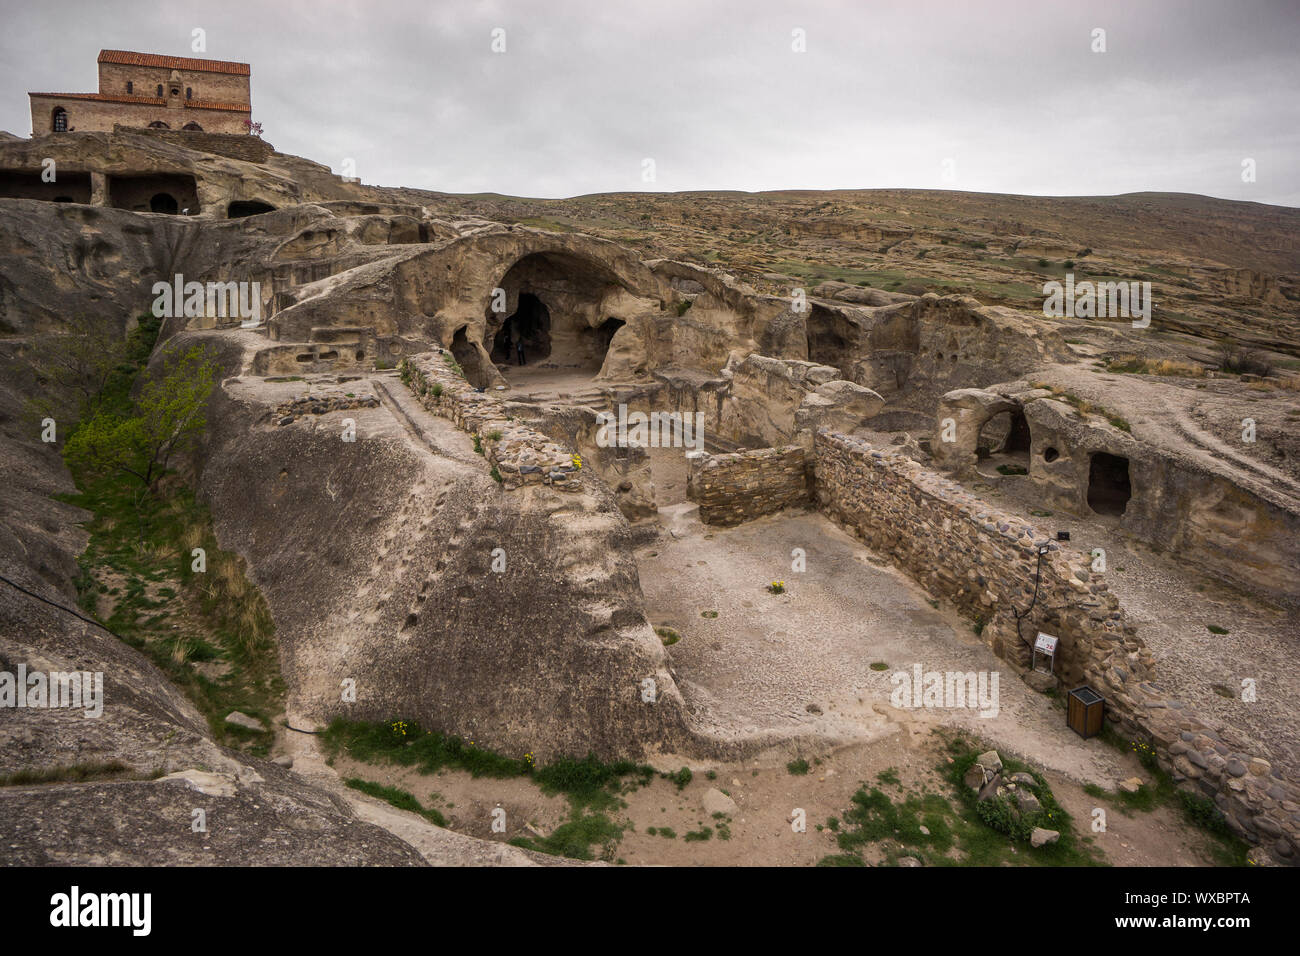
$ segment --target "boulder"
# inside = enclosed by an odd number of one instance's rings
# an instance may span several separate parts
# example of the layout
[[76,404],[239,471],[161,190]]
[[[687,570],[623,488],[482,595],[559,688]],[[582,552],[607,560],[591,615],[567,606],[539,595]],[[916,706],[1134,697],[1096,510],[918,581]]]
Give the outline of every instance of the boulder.
[[267,729],[263,723],[257,719],[237,711],[233,711],[224,718],[226,723],[256,732],[263,732]]
[[736,811],[737,805],[733,799],[716,788],[709,788],[704,794],[702,800],[703,809],[709,814],[722,813],[726,815],[731,815]]
[[1032,847],[1037,848],[1057,842],[1060,836],[1059,832],[1042,828],[1035,827],[1031,833],[1030,842]]

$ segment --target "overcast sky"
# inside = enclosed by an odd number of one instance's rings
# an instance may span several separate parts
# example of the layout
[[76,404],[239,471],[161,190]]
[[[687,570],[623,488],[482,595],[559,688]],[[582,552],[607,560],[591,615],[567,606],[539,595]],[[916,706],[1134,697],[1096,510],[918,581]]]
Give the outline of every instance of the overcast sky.
[[[3,0],[5,24],[0,34],[0,129],[31,135],[27,91],[94,92],[98,50],[108,48],[243,61],[252,64],[253,115],[274,147],[327,164],[338,173],[348,157],[365,183],[547,197],[630,190],[913,187],[1050,195],[1175,191],[1300,206],[1300,0],[1059,2],[1055,0],[905,1],[647,0],[223,0],[217,1]],[[206,30],[206,53],[191,51],[193,29]],[[1255,160],[1256,182],[1242,182],[1244,159]],[[493,30],[504,30],[505,52],[493,52]],[[1092,52],[1097,28],[1105,30],[1105,52]],[[644,160],[653,159],[655,180],[643,181]],[[794,51],[801,29],[806,52]]]

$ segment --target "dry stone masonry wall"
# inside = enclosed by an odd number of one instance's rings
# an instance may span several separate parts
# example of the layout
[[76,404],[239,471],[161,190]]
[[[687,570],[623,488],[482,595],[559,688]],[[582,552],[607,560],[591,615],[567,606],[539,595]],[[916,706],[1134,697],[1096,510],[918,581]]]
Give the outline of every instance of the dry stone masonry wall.
[[688,454],[688,497],[699,503],[699,517],[705,524],[734,525],[810,500],[805,450],[797,444],[781,448],[766,448],[730,454],[712,455],[703,452]]
[[[1169,698],[1156,682],[1152,657],[1100,575],[1091,571],[1090,557],[1063,549],[1023,520],[991,509],[954,483],[901,456],[875,449],[858,439],[821,430],[814,441],[815,492],[819,507],[882,554],[887,554],[935,596],[950,601],[966,615],[984,623],[983,635],[1000,655],[1022,671],[1029,655],[1017,629],[1030,641],[1040,629],[1061,638],[1059,675],[1068,689],[1085,682],[1107,699],[1106,716],[1127,734],[1151,746],[1159,763],[1178,783],[1211,799],[1239,835],[1269,849],[1281,862],[1300,863],[1300,789],[1251,750],[1251,743],[1229,728],[1212,726],[1183,704]],[[1034,583],[1040,548],[1045,548],[1036,600]],[[1013,606],[1023,614],[1019,630]]]
[[529,426],[509,419],[500,400],[471,386],[449,360],[449,353],[424,353],[403,361],[402,378],[427,409],[454,422],[459,428],[477,437],[487,462],[495,468],[504,487],[511,490],[533,483],[542,483],[564,491],[579,491],[581,463],[580,457]]

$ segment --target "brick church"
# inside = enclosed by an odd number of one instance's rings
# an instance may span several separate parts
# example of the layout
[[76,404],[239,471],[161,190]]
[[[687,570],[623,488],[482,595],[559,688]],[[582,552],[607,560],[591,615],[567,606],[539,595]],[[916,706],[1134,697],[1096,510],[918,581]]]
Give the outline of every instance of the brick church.
[[98,57],[98,93],[29,93],[33,137],[67,131],[111,131],[115,125],[215,133],[248,133],[251,114],[250,67],[247,63],[179,57],[115,50],[101,50]]

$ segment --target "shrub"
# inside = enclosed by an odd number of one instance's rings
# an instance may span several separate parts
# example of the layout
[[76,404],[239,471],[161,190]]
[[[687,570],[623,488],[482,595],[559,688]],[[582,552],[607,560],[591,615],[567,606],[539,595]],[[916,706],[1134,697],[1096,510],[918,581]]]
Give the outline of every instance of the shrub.
[[146,381],[137,398],[125,408],[111,408],[102,403],[89,418],[78,426],[63,449],[69,467],[95,476],[121,472],[139,479],[151,494],[172,459],[194,445],[205,430],[207,403],[220,371],[214,357],[198,344],[183,352],[172,352],[164,361],[161,376]]
[[1227,342],[1221,348],[1221,361],[1220,366],[1223,370],[1238,374],[1249,374],[1265,377],[1273,373],[1273,364],[1257,350],[1246,348],[1235,342]]
[[678,642],[681,638],[681,634],[671,627],[662,626],[654,628],[655,632],[661,639],[664,646],[670,646]]
[[664,778],[675,784],[679,791],[683,790],[691,781],[693,777],[691,770],[687,767],[682,767],[680,770],[672,774],[661,774]]

